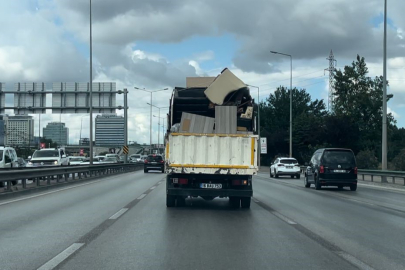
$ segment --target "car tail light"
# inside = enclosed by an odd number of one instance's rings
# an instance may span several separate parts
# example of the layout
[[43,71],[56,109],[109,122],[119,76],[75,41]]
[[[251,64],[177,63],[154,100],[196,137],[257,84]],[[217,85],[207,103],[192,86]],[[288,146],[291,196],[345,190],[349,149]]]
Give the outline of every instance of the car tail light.
[[161,160],[160,163],[164,163],[164,160]]
[[357,176],[358,172],[358,168],[356,166],[354,169],[354,174],[356,174]]
[[145,159],[144,162],[145,164],[148,163],[148,160]]
[[284,166],[284,164],[278,164],[279,167]]
[[321,165],[319,171],[319,173],[324,173],[325,172],[324,168],[325,167]]
[[188,183],[188,179],[186,178],[179,178],[178,181],[179,184],[187,185]]

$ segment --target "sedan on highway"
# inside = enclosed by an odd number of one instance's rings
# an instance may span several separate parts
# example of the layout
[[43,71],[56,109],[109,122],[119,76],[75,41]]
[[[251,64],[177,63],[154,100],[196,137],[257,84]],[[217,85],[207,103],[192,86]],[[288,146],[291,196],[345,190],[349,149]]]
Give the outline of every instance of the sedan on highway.
[[300,168],[298,162],[295,158],[277,158],[272,164],[270,168],[270,177],[274,177],[277,178],[281,175],[290,175],[292,179],[295,176],[298,180],[300,177]]
[[78,165],[84,161],[86,159],[83,157],[69,157],[69,165]]
[[144,162],[144,173],[148,173],[151,170],[157,170],[162,172],[163,174],[164,172],[164,167],[165,169],[164,161],[163,157],[161,155],[153,154],[152,155],[148,155]]
[[105,164],[109,163],[107,164],[119,163],[115,157],[106,157],[104,160],[100,161],[100,164]]

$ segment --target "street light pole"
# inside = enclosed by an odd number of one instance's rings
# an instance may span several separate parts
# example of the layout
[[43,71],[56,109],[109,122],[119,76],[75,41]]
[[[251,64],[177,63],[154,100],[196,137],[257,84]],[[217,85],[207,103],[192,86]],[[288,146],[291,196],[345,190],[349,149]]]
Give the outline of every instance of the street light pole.
[[153,91],[149,90],[147,90],[144,88],[133,87],[135,88],[133,89],[140,90],[150,93],[150,126],[150,148],[149,150],[151,155],[152,151],[152,105],[152,93],[162,91],[168,90],[168,88],[166,88],[158,90]]
[[91,7],[92,1],[90,0],[90,48],[90,72],[89,89],[90,93],[89,94],[89,103],[90,127],[90,160],[89,164],[93,166],[93,123],[92,116],[93,112],[92,103],[92,12]]
[[[382,170],[387,170],[387,83],[386,85],[387,77],[387,0],[385,0],[384,3],[384,33],[383,56],[383,104],[382,108],[383,108],[382,131]],[[382,179],[386,181],[386,178],[385,177]]]
[[274,51],[270,51],[271,53],[276,54],[282,55],[290,57],[290,124],[289,141],[289,156],[292,157],[292,55],[278,52]]
[[[168,107],[160,107],[153,105],[149,103],[146,104],[150,105],[152,108],[152,106],[158,109],[159,113],[158,111],[158,127],[159,125],[158,132],[158,145],[160,145],[160,109],[170,108]],[[154,114],[153,117],[156,117]]]
[[261,140],[260,131],[260,103],[259,99],[260,95],[260,88],[258,86],[248,85],[246,86],[257,88],[258,92],[257,98],[258,110],[258,126],[257,124],[259,140],[258,145],[258,166],[260,169],[261,153],[261,145],[260,138]]

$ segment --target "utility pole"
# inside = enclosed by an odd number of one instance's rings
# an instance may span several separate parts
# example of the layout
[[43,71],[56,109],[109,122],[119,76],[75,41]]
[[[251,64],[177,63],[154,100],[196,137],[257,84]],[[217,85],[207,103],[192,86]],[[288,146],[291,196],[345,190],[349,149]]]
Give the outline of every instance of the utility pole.
[[328,103],[328,110],[331,112],[333,112],[334,108],[334,77],[335,65],[337,62],[334,57],[333,51],[331,49],[329,57],[325,59],[329,60],[329,68],[328,68],[324,70],[329,71],[329,84]]

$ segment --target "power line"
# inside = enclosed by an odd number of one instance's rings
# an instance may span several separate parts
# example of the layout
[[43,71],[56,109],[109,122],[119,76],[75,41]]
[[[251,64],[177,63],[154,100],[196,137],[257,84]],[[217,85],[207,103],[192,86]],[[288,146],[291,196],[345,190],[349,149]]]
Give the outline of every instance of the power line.
[[[315,71],[310,73],[304,74],[297,76],[293,76],[293,80],[295,78],[297,78],[309,75],[320,72],[320,71],[324,71],[322,70],[317,70],[319,71]],[[288,79],[285,79],[273,82],[260,85],[259,86],[259,87],[267,85],[275,84],[283,81],[290,80],[290,78],[286,78]]]

